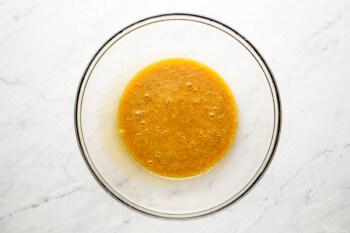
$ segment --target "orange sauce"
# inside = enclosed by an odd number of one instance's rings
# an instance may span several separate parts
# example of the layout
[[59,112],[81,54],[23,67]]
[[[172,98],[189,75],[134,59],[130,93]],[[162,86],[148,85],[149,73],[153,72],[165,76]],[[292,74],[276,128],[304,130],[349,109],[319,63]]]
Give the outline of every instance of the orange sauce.
[[142,69],[130,82],[122,94],[117,115],[117,125],[119,134],[129,153],[140,165],[148,170],[161,176],[179,178],[194,176],[206,171],[220,161],[232,143],[237,126],[237,111],[233,96],[228,86],[218,74],[206,65],[189,59],[174,58],[156,62]]

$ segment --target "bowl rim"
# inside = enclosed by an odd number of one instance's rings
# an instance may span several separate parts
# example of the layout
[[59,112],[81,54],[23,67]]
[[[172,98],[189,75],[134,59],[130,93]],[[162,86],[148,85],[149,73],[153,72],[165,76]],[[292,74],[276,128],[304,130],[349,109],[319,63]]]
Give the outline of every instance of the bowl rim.
[[[119,31],[109,38],[97,51],[91,59],[84,71],[78,86],[76,96],[74,107],[74,123],[75,133],[80,152],[89,170],[95,179],[104,190],[115,199],[130,208],[148,216],[167,219],[191,219],[205,216],[213,214],[235,203],[239,200],[255,187],[258,182],[265,173],[270,165],[276,151],[281,132],[282,116],[282,109],[280,96],[276,81],[272,72],[265,60],[251,42],[230,26],[208,17],[196,14],[182,13],[166,13],[144,18],[129,25]],[[110,47],[121,38],[131,32],[141,27],[158,22],[170,20],[184,20],[191,21],[208,25],[222,31],[235,39],[243,45],[248,50],[258,63],[263,71],[269,85],[272,96],[274,109],[274,126],[269,148],[262,163],[254,176],[242,190],[216,206],[200,211],[189,213],[181,214],[165,213],[148,209],[137,204],[127,199],[112,188],[99,173],[95,167],[87,151],[83,136],[80,116],[85,87],[87,86],[89,75],[100,59],[108,49],[103,52],[107,45],[113,42]],[[112,41],[119,37],[115,42]]]

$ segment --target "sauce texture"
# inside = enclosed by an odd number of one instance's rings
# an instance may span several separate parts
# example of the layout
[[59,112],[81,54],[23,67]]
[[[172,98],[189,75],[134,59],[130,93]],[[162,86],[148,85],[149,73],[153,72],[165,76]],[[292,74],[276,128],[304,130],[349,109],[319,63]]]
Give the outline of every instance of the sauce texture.
[[164,177],[181,178],[195,176],[208,170],[221,160],[232,143],[237,126],[237,111],[233,96],[228,86],[218,74],[206,65],[192,60],[180,58],[173,58],[156,62],[142,69],[130,82],[122,94],[117,113],[117,129],[128,152],[141,166],[152,172]]

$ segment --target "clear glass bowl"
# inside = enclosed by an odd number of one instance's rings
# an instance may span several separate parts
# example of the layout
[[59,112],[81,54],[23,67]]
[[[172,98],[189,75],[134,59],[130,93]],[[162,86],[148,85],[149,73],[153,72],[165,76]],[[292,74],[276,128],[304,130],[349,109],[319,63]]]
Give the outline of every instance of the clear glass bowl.
[[[252,188],[266,170],[276,149],[281,125],[281,107],[276,83],[270,70],[262,57],[250,42],[233,29],[217,21],[205,17],[186,14],[168,14],[143,19],[119,31],[98,50],[87,67],[78,89],[75,110],[75,123],[77,139],[84,159],[92,174],[103,188],[113,197],[129,207],[153,216],[178,219],[197,217],[213,213],[235,202]],[[116,113],[120,97],[126,85],[135,74],[144,67],[156,61],[175,57],[189,58],[204,63],[216,71],[226,82],[234,94],[238,110],[238,128],[234,142],[224,158],[213,168],[200,176],[184,179],[170,179],[157,176],[140,167],[126,152],[116,131]]]

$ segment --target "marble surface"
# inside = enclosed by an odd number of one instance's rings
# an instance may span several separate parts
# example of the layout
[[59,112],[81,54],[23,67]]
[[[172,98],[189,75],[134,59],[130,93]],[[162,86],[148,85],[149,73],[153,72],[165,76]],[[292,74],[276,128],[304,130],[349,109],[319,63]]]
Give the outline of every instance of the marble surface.
[[[76,0],[70,1],[0,0],[0,226],[0,232],[232,232],[334,232],[341,233],[350,232],[350,91],[350,2],[346,0],[280,1],[192,1],[182,0],[160,1],[116,1]],[[121,28],[141,18],[165,12],[184,12],[200,14],[214,18],[235,28],[248,38],[261,52],[275,74],[282,100],[283,110],[283,121],[282,134],[276,155],[267,173],[254,189],[239,202],[214,215],[189,221],[173,221],[156,219],[142,215],[127,208],[110,197],[91,176],[80,154],[75,138],[73,120],[75,93],[82,74],[91,57],[103,42]]]

